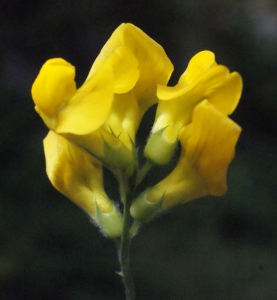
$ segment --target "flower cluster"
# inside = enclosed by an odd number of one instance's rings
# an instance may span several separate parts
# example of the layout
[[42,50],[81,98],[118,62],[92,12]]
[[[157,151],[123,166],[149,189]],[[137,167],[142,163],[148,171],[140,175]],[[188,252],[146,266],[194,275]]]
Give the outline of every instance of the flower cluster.
[[114,32],[102,49],[92,66],[87,78],[81,87],[76,88],[74,66],[60,58],[49,59],[42,67],[32,87],[32,95],[36,110],[50,131],[44,141],[47,174],[54,187],[87,212],[106,235],[113,238],[120,236],[122,228],[122,215],[118,207],[104,191],[102,167],[106,167],[113,172],[119,181],[130,182],[131,178],[135,188],[145,174],[139,167],[136,152],[136,133],[145,112],[153,105],[157,103],[156,118],[144,150],[147,166],[163,165],[169,162],[179,141],[182,149],[179,160],[175,168],[168,176],[133,200],[130,206],[130,213],[135,220],[146,221],[158,212],[178,204],[207,195],[223,195],[226,190],[226,177],[227,169],[234,155],[235,146],[241,131],[240,127],[228,117],[235,109],[240,99],[242,88],[242,80],[239,74],[235,72],[230,73],[226,67],[216,63],[214,54],[209,51],[199,52],[193,57],[176,85],[172,87],[166,86],[174,68],[163,48],[138,28],[131,24],[121,24]]

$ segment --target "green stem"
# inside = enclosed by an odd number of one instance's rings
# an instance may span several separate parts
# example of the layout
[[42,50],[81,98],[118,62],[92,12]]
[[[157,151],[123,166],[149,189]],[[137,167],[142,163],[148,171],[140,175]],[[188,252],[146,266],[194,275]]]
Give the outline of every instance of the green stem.
[[125,288],[126,300],[135,300],[135,291],[132,277],[130,268],[129,253],[130,247],[131,237],[129,233],[131,221],[132,219],[130,213],[130,209],[133,199],[136,178],[135,173],[128,181],[128,177],[121,174],[119,182],[121,186],[121,193],[122,203],[124,203],[123,220],[123,226],[120,245],[119,250],[119,260],[121,267],[121,271],[120,273],[122,277],[124,284]]

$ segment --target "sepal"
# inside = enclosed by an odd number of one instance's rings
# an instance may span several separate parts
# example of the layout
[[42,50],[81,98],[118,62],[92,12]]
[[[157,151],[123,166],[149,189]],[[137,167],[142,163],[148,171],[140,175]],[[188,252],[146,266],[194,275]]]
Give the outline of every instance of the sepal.
[[107,168],[108,168],[113,171],[113,170],[122,169],[128,169],[132,173],[134,166],[135,161],[135,157],[134,144],[131,150],[126,147],[120,139],[112,134],[113,138],[113,143],[111,143],[111,138],[109,142],[104,136],[103,139],[103,146],[104,144],[103,157],[102,156],[101,159]]
[[134,165],[134,159],[133,150],[128,148],[118,137],[104,129],[101,129],[96,132],[86,135],[81,136],[70,134],[64,134],[63,136],[74,144],[77,145],[91,155],[96,158],[106,167],[112,171],[120,169],[124,169]]
[[161,212],[162,203],[163,201],[164,195],[157,200],[158,201],[152,202],[147,200],[147,194],[151,189],[152,188],[148,189],[144,192],[136,199],[134,201],[131,206],[130,211],[131,214],[133,218],[142,222],[146,222],[153,218],[156,215]]
[[147,143],[145,147],[144,153],[147,159],[151,162],[158,165],[163,165],[167,164],[170,160],[173,154],[177,144],[178,140],[177,138],[174,142],[170,142],[165,139],[164,135],[164,131],[167,127],[167,126],[151,134]]
[[121,214],[115,206],[114,204],[113,209],[110,213],[105,213],[101,211],[96,202],[96,214],[97,222],[101,230],[107,237],[112,238],[116,238],[120,236],[122,231],[122,223],[123,223]]

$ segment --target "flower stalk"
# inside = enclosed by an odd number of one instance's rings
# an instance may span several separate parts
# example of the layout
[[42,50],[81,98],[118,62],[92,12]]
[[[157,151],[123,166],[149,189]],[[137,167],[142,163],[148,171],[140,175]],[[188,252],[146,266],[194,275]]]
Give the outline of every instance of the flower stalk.
[[122,203],[124,203],[122,231],[119,248],[119,260],[121,268],[120,274],[122,277],[125,289],[126,300],[135,300],[135,289],[131,272],[130,265],[130,259],[129,257],[131,240],[133,236],[129,233],[132,225],[131,223],[133,219],[130,213],[130,208],[132,203],[134,199],[134,195],[136,186],[136,170],[130,178],[122,172],[119,180],[119,184],[121,188],[121,199]]

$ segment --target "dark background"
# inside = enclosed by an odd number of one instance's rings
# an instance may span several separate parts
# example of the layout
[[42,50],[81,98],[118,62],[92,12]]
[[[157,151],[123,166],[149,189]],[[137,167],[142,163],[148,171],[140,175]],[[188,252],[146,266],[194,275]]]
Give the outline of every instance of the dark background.
[[[238,300],[266,300],[277,299],[277,208],[276,194],[277,100],[277,2],[272,0],[237,0],[131,1],[48,0],[43,1],[1,0],[0,5],[0,171],[0,300],[35,299],[56,300],[124,299],[124,293],[119,276],[114,272],[119,270],[116,250],[112,241],[105,239],[89,221],[86,215],[53,188],[46,177],[42,141],[48,130],[34,110],[30,92],[31,85],[43,63],[51,57],[62,57],[76,66],[78,86],[83,82],[96,56],[115,28],[122,22],[130,22],[139,27],[164,47],[175,68],[170,84],[175,84],[191,57],[199,51],[206,49],[215,52],[217,61],[241,73],[244,80],[244,91],[240,104],[232,118],[244,128],[237,147],[237,153],[228,173],[229,190],[224,197],[199,199],[178,207],[165,215],[145,225],[133,242],[131,252],[132,268],[137,290],[137,299]],[[147,137],[153,116],[153,110],[147,116],[138,136],[139,145],[143,147],[143,139]],[[107,189],[113,197],[115,188],[113,179],[110,175],[106,181]],[[156,181],[161,170],[154,169],[146,186]]]

